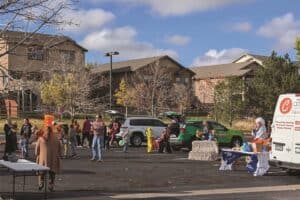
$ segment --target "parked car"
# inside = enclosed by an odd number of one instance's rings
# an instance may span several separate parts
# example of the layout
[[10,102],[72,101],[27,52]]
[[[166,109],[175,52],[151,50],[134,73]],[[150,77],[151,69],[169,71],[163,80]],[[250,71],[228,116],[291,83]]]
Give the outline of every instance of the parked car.
[[121,139],[121,134],[126,130],[124,129],[129,128],[129,132],[131,145],[137,147],[141,146],[144,141],[146,141],[146,129],[150,127],[151,129],[152,127],[154,137],[156,138],[160,136],[163,130],[167,125],[165,124],[160,120],[156,118],[148,117],[128,117],[121,126],[120,131],[116,136],[116,139],[119,140]]
[[[184,147],[186,147],[190,149],[192,148],[192,142],[196,139],[195,135],[197,130],[203,131],[203,121],[201,120],[188,120],[182,127],[180,133],[178,137],[171,135],[170,140],[171,145],[175,150]],[[243,132],[238,130],[234,130],[226,128],[225,126],[215,121],[207,121],[209,128],[209,130],[215,130],[215,136],[217,140],[220,145],[229,146],[241,146],[243,142],[244,137],[243,136]]]
[[120,111],[112,110],[106,110],[108,111],[104,111],[104,117],[108,116],[109,118],[115,121],[122,123],[125,121],[125,115],[119,112]]

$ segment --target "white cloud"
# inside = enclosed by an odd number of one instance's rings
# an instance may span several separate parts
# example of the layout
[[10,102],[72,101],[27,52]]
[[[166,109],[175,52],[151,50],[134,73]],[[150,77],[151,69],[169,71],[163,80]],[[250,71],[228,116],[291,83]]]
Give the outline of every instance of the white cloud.
[[66,12],[64,17],[65,17],[67,21],[71,21],[73,23],[69,25],[64,25],[63,27],[66,31],[75,32],[88,32],[99,29],[99,28],[115,19],[115,15],[113,13],[97,8],[98,9],[82,10],[71,10]]
[[260,27],[257,33],[262,36],[268,38],[274,39],[276,41],[275,48],[277,50],[288,50],[292,48],[293,48],[295,41],[296,37],[300,35],[300,21],[295,19],[293,14],[292,13],[288,13],[284,15],[279,17],[274,18]]
[[100,31],[90,33],[85,37],[81,43],[83,46],[91,50],[97,50],[102,52],[113,51],[119,51],[120,55],[119,57],[128,59],[133,58],[139,58],[152,56],[163,55],[167,54],[175,58],[179,58],[176,52],[170,49],[160,49],[156,48],[150,43],[137,41],[136,38],[137,33],[135,29],[126,25],[125,27],[122,27],[114,29],[104,29]]
[[[250,0],[239,1],[241,0],[109,0],[110,3],[111,1],[124,3],[128,5],[145,5],[150,7],[152,11],[156,12],[157,13],[162,16],[172,16],[183,15],[188,14],[194,12],[204,11],[232,4],[244,2]],[[103,2],[108,2],[108,0],[99,0]],[[95,2],[97,1],[93,0],[91,0]]]
[[190,38],[186,36],[178,35],[175,35],[168,37],[166,40],[167,43],[174,45],[182,46],[186,45],[190,42]]
[[224,49],[219,51],[215,49],[211,49],[206,52],[205,54],[198,57],[194,59],[192,66],[200,66],[213,65],[220,64],[229,63],[236,59],[242,55],[248,52],[248,50],[239,48],[231,48],[229,49]]
[[247,22],[240,22],[233,24],[233,25],[231,29],[232,31],[241,32],[247,32],[251,31],[252,27],[251,23]]

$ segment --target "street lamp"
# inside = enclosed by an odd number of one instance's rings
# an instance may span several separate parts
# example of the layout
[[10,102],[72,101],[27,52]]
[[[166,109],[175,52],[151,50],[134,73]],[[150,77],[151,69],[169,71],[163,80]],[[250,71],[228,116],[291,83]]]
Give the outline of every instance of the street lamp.
[[110,110],[112,106],[112,59],[113,55],[119,55],[119,52],[115,51],[113,52],[109,52],[105,53],[105,56],[110,57],[110,102],[109,106],[110,104]]

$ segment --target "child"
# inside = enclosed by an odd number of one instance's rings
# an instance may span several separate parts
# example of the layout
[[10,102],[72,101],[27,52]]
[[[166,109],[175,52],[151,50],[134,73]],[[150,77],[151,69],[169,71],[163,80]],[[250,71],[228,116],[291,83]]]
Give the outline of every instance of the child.
[[25,158],[25,156],[27,153],[26,142],[27,142],[25,137],[22,135],[19,141],[20,158]]
[[215,137],[215,130],[211,130],[209,134],[208,140],[211,141],[217,141]]
[[125,153],[129,152],[128,151],[129,141],[130,136],[129,138],[129,130],[127,127],[122,134],[122,138],[124,142],[123,151]]
[[63,147],[63,158],[67,158],[68,156],[68,149],[69,141],[68,132],[64,130],[63,129],[63,134],[61,138],[61,142]]
[[72,125],[71,123],[70,127],[69,132],[71,147],[71,157],[75,157],[77,156],[76,152],[77,140],[77,134],[76,129],[73,123]]

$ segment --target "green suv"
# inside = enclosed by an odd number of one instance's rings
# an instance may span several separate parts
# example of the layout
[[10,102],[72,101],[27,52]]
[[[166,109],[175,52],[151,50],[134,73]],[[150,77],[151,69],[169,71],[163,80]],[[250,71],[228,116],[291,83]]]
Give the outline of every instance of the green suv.
[[[174,135],[171,136],[170,141],[171,145],[175,150],[184,147],[186,147],[190,149],[192,148],[192,142],[196,139],[195,135],[197,130],[203,131],[203,121],[199,120],[188,120],[185,124],[181,124],[181,128],[180,133],[178,137]],[[243,132],[238,130],[232,130],[227,128],[223,125],[215,121],[207,121],[209,128],[209,130],[215,130],[215,136],[219,145],[226,146],[241,146],[243,142],[244,136],[243,137]]]

